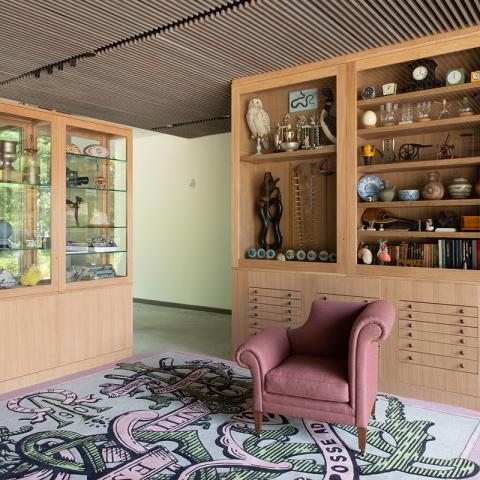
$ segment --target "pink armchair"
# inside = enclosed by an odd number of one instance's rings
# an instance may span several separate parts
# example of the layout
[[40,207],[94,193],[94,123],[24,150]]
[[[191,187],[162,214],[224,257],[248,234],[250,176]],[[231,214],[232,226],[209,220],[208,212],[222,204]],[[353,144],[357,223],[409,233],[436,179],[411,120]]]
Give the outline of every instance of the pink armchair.
[[378,372],[378,342],[388,337],[394,322],[395,314],[393,304],[382,300],[366,304],[359,302],[341,302],[317,300],[312,305],[310,314],[305,324],[295,329],[271,328],[250,339],[236,351],[236,360],[242,366],[250,369],[252,373],[256,432],[261,432],[262,412],[282,414],[320,421],[346,424],[356,426],[358,433],[359,449],[364,453],[366,442],[366,430],[370,414],[374,415]]

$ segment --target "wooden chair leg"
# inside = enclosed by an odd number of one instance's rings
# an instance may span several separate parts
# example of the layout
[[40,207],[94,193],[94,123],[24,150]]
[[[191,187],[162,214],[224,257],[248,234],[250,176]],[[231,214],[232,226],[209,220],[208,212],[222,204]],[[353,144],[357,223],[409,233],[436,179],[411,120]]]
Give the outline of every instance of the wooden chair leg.
[[375,412],[376,408],[376,400],[375,400],[373,405],[371,413],[371,418],[372,416],[373,420],[376,420],[376,416]]
[[366,446],[366,435],[367,429],[364,427],[357,427],[358,439],[359,451],[360,449],[362,456],[365,452]]
[[256,411],[254,412],[255,416],[255,429],[257,434],[260,434],[262,427],[262,422],[263,416],[262,412]]

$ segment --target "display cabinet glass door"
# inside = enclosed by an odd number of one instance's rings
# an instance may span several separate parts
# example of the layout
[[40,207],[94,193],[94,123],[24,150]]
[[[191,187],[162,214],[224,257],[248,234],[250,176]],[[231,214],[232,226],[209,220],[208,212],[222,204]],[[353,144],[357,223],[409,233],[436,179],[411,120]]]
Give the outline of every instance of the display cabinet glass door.
[[98,280],[117,277],[127,276],[127,181],[126,138],[109,135],[104,133],[75,128],[67,128],[66,179],[66,257],[66,282]]
[[48,122],[15,116],[0,115],[0,289],[6,289],[51,284],[51,251],[50,247],[51,229],[51,124]]

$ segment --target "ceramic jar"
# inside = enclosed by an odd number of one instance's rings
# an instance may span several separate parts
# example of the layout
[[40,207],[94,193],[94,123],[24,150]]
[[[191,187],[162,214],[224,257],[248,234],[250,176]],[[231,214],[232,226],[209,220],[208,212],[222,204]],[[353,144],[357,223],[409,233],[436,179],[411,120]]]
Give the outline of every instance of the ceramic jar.
[[448,192],[450,197],[454,199],[465,199],[470,197],[472,190],[472,184],[466,178],[460,177],[458,178],[454,178],[452,184],[448,186]]
[[421,194],[423,199],[430,200],[438,200],[443,198],[445,192],[444,187],[440,180],[440,175],[438,171],[432,171],[427,173],[428,181],[423,188]]
[[384,183],[383,187],[379,190],[378,197],[380,201],[384,202],[393,201],[395,197],[395,186],[391,184],[389,180],[385,180]]

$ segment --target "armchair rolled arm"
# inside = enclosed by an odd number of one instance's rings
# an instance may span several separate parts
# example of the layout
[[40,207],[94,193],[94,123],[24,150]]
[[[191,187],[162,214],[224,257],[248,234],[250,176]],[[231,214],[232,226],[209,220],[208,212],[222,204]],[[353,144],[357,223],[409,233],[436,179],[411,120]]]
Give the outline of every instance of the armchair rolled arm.
[[236,352],[236,360],[239,365],[245,368],[249,368],[252,374],[254,395],[254,407],[255,411],[262,411],[262,393],[264,390],[264,379],[266,374],[271,370],[279,365],[290,353],[290,346],[287,333],[287,329],[277,328],[271,328],[262,332],[258,335],[250,339],[238,348]]
[[280,364],[290,353],[290,346],[286,328],[277,328],[273,327],[263,331],[258,335],[250,339],[238,348],[236,354],[236,360],[239,365],[245,368],[251,368],[252,361],[258,362],[264,375]]
[[354,322],[349,339],[349,380],[352,406],[355,410],[357,426],[366,426],[377,393],[378,373],[378,342],[387,338],[392,330],[395,319],[395,309],[391,303],[383,300],[379,300],[371,303],[364,309]]

